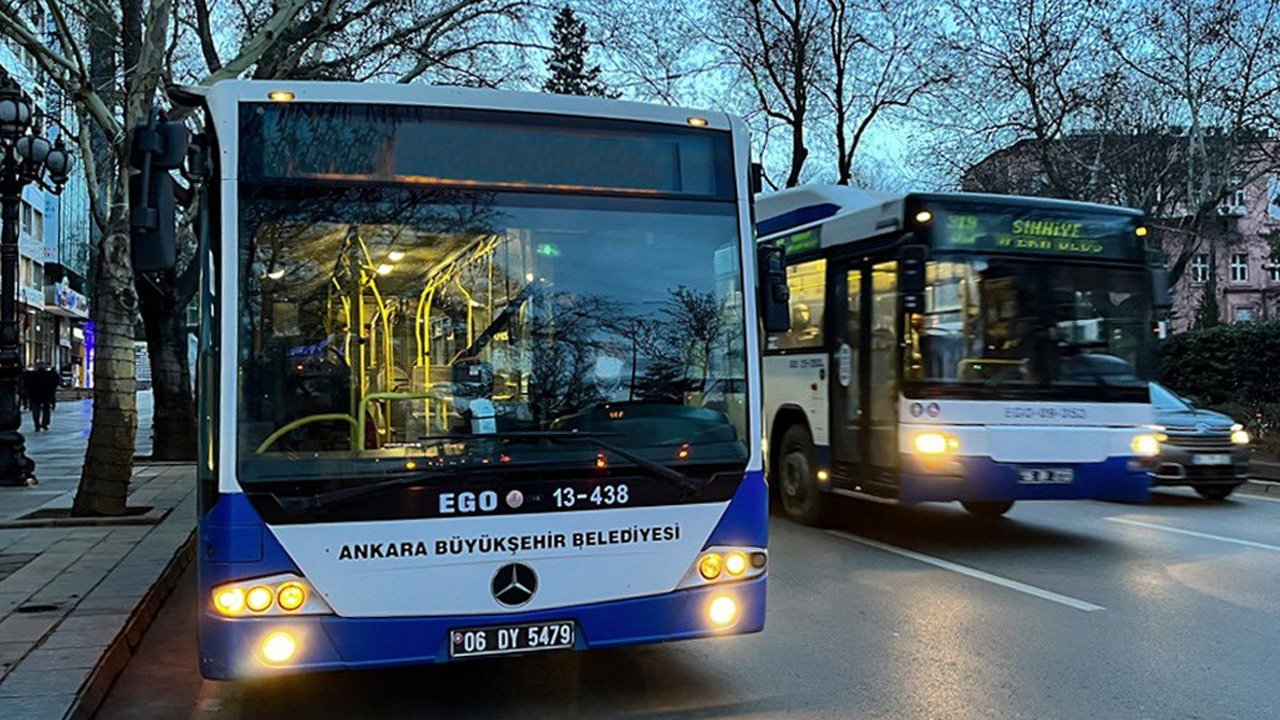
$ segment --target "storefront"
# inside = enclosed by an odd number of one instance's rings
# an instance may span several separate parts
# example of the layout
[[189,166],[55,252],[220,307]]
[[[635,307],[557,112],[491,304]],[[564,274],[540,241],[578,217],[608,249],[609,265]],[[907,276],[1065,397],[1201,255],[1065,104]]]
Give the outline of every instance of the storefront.
[[89,316],[89,302],[86,296],[72,289],[65,279],[46,286],[45,299],[45,314],[50,322],[49,345],[50,365],[61,373],[64,386],[82,388],[90,385],[91,347],[86,341],[85,327]]

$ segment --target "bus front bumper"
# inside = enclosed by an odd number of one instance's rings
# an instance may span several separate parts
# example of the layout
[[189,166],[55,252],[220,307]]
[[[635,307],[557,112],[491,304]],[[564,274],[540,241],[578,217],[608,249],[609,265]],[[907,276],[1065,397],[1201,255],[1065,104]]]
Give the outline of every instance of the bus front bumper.
[[[1143,502],[1148,499],[1151,480],[1144,465],[1130,457],[1112,457],[1097,463],[1012,463],[998,462],[988,457],[962,456],[926,461],[910,455],[902,455],[900,500],[907,503],[962,500],[977,501],[1097,499],[1102,500]],[[1071,470],[1071,480],[1067,482],[1028,482],[1022,470]]]
[[[367,669],[451,661],[447,639],[451,630],[492,625],[509,625],[545,621],[574,620],[576,627],[575,650],[581,650],[759,632],[765,623],[766,575],[750,580],[679,591],[662,595],[563,608],[509,614],[442,617],[358,618],[323,615],[226,619],[203,612],[199,624],[201,672],[206,679],[228,680],[315,671]],[[297,649],[289,662],[272,665],[261,658],[260,649],[267,636],[283,630],[296,639]],[[707,616],[711,601],[723,595],[728,595],[737,603],[737,619],[727,628],[715,629]]]

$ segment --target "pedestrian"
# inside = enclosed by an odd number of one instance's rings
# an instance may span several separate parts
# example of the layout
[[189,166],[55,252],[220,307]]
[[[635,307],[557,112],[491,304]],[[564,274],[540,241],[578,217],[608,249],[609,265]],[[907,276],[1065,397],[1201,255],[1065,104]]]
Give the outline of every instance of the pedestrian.
[[51,369],[47,363],[42,362],[37,364],[36,368],[23,373],[22,381],[27,397],[36,430],[48,430],[52,411],[56,403],[56,393],[61,381],[58,373]]

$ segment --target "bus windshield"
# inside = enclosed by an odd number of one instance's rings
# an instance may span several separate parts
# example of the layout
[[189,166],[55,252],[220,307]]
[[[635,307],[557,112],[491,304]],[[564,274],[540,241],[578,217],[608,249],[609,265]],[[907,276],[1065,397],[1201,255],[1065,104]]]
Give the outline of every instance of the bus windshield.
[[1043,258],[1023,259],[949,253],[929,262],[925,312],[911,319],[909,350],[904,356],[907,391],[914,394],[987,397],[997,393],[1025,397],[1145,401],[1154,348],[1153,319],[1146,277],[1141,267],[1046,262]]
[[334,186],[241,183],[239,200],[241,224],[238,443],[242,481],[379,476],[411,469],[518,466],[531,462],[591,465],[599,452],[587,444],[538,441],[495,443],[496,438],[584,432],[607,434],[609,443],[662,463],[688,456],[741,466],[747,461],[745,402],[746,360],[739,231],[735,203],[483,191],[388,185]]

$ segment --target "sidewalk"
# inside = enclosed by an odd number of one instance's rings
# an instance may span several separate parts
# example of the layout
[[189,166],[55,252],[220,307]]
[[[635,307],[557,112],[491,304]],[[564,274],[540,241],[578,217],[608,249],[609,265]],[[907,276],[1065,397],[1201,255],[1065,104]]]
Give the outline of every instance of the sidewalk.
[[[39,485],[32,488],[0,488],[0,718],[44,718],[89,717],[122,667],[187,562],[195,516],[194,472],[190,465],[136,466],[128,505],[153,507],[148,514],[121,519],[35,520],[22,518],[37,509],[69,508],[80,474],[92,410],[88,400],[59,404],[47,433],[34,433],[26,426],[28,454],[36,461]],[[140,436],[150,436],[150,395],[140,395]],[[149,453],[149,439],[139,443],[139,454]]]

